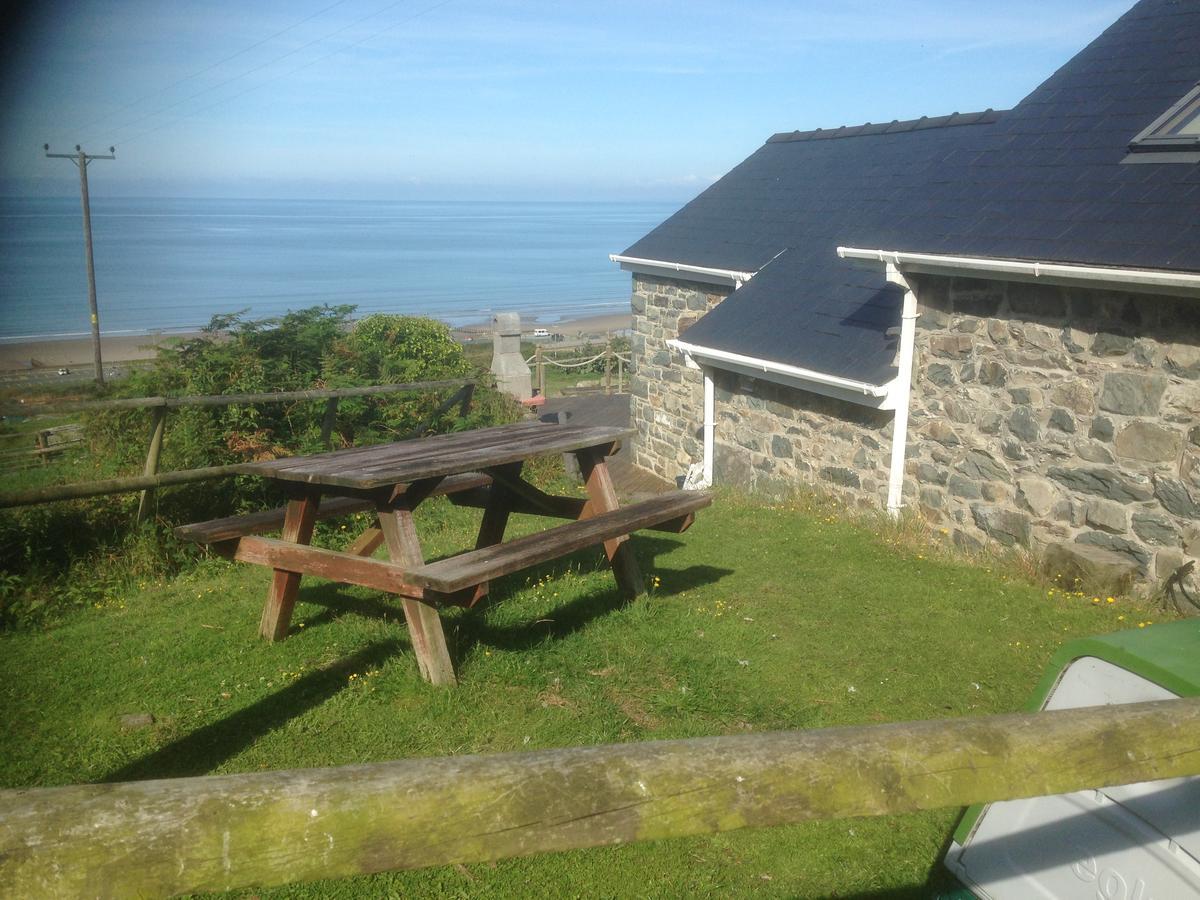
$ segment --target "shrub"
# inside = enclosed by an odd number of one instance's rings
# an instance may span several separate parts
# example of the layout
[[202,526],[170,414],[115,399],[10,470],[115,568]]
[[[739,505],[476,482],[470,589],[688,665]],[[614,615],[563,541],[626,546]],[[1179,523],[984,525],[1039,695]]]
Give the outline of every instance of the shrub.
[[[291,312],[277,320],[253,321],[236,314],[215,317],[199,336],[162,350],[151,369],[138,372],[117,387],[124,396],[183,396],[274,392],[465,378],[473,369],[444,324],[415,316],[371,315],[350,326],[351,306],[323,306]],[[270,483],[258,478],[237,477],[161,490],[155,495],[155,521],[137,532],[131,527],[138,499],[136,493],[0,511],[0,627],[33,621],[55,609],[86,604],[124,577],[147,577],[157,561],[160,574],[175,571],[192,557],[170,538],[171,525],[278,504],[282,499]],[[160,466],[165,471],[229,464],[324,449],[320,434],[326,406],[321,400],[172,409],[168,416]],[[364,445],[403,438],[426,426],[434,432],[514,422],[521,412],[512,400],[490,388],[490,375],[477,387],[469,416],[460,419],[457,407],[433,419],[446,391],[341,399],[331,440],[334,446]],[[86,476],[72,471],[70,481],[141,473],[152,415],[144,409],[96,411],[83,417],[90,459]]]

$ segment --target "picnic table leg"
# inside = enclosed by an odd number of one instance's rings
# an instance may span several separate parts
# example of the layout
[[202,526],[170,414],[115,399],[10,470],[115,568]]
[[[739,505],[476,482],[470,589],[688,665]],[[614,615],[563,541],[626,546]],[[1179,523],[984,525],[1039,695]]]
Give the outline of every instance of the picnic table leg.
[[488,472],[493,475],[493,482],[490,489],[475,547],[479,549],[501,543],[513,506],[513,494],[505,481],[519,479],[523,463],[519,462],[496,467]]
[[[432,684],[453,686],[457,683],[438,611],[434,606],[409,598],[402,598],[402,604],[413,648],[421,675]],[[419,540],[413,520],[412,509],[408,502],[402,501],[399,505],[380,504],[378,508],[380,530],[387,545],[391,561],[409,569],[421,566],[424,562]]]
[[368,528],[354,541],[348,546],[345,552],[352,555],[366,557],[371,556],[384,542],[384,537],[380,528],[372,526]]
[[[260,636],[272,642],[283,639],[287,634],[296,597],[302,577],[300,573],[276,569],[260,621]],[[307,545],[311,540],[319,502],[319,492],[311,491],[288,502],[282,534],[282,540]]]
[[[590,448],[575,453],[584,479],[589,499],[579,518],[585,519],[597,514],[616,510],[619,506],[613,484],[605,460],[605,455],[601,450]],[[604,547],[618,585],[623,594],[630,598],[638,596],[645,592],[643,579],[627,534],[605,542]]]

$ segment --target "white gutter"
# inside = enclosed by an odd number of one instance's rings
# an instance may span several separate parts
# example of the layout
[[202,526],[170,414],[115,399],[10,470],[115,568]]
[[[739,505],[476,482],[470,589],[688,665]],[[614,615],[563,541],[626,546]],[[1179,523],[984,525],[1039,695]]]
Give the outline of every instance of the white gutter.
[[621,265],[622,269],[651,275],[690,274],[698,280],[721,284],[730,284],[737,288],[751,279],[755,273],[685,264],[669,261],[653,260],[610,254],[608,259]]
[[1156,270],[1100,267],[1047,262],[939,255],[888,250],[838,247],[837,252],[841,258],[872,260],[891,264],[908,272],[950,275],[969,273],[1022,281],[1043,279],[1054,282],[1087,286],[1118,285],[1127,290],[1200,296],[1200,274]]
[[671,339],[666,342],[668,346],[696,359],[713,363],[720,369],[723,362],[764,374],[780,376],[792,382],[803,382],[835,388],[854,394],[877,398],[889,397],[890,385],[876,385],[758,358],[751,357],[711,348],[691,344],[679,339]]
[[911,398],[911,384],[915,339],[915,323],[918,316],[916,296],[908,282],[895,264],[888,262],[886,266],[886,281],[904,288],[899,349],[897,360],[898,373],[893,385],[895,400],[894,426],[889,471],[889,485],[887,501],[888,514],[897,519],[903,506],[903,490],[908,421]]

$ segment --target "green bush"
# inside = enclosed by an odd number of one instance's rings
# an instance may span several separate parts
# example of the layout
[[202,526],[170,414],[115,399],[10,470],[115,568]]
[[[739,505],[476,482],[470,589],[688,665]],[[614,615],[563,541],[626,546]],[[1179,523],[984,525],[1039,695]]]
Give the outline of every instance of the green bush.
[[[215,317],[200,335],[160,352],[152,367],[132,374],[110,396],[184,396],[262,393],[460,379],[472,376],[472,367],[444,324],[420,317],[373,315],[351,324],[352,306],[323,306],[291,312],[277,320],[247,320],[241,313]],[[131,527],[139,497],[129,494],[0,511],[0,628],[42,619],[48,612],[86,604],[122,579],[176,571],[192,557],[176,545],[169,532],[173,525],[280,504],[282,499],[270,483],[258,478],[238,477],[161,490],[155,495],[154,522],[137,531]],[[170,471],[236,463],[323,450],[321,430],[327,404],[320,400],[172,409],[168,412],[160,469]],[[407,438],[419,429],[437,432],[512,422],[521,414],[514,401],[490,388],[490,376],[477,370],[478,383],[469,415],[459,418],[457,406],[434,419],[450,390],[340,399],[331,439],[333,447],[359,446]],[[96,411],[83,417],[89,454],[85,475],[77,467],[68,480],[89,480],[142,473],[152,414],[144,409]]]

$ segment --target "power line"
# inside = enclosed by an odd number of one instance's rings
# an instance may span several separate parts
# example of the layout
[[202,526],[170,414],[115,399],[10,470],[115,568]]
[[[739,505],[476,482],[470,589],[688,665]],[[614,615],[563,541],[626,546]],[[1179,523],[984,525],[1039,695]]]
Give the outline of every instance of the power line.
[[99,124],[107,122],[119,114],[148,100],[166,93],[182,84],[199,77],[267,43],[276,39],[343,4],[349,0],[335,0],[337,1],[277,32],[217,61],[202,69],[184,76],[164,87],[144,95],[79,126],[78,131],[83,132]]
[[[278,75],[267,79],[245,90],[183,115],[157,126],[123,139],[123,146],[177,123],[183,119],[196,116],[223,104],[233,101],[275,82],[362,44],[402,25],[411,22],[453,2],[453,0],[441,0],[423,10],[375,31],[356,41]],[[364,18],[369,18],[401,4],[397,2]]]
[[[131,127],[206,94],[219,89],[306,50],[366,21],[405,3],[408,0],[396,0],[377,10],[351,22],[329,33],[231,77],[218,83],[202,89],[188,96],[118,126],[119,129],[127,129]],[[124,145],[129,139],[119,141]]]

